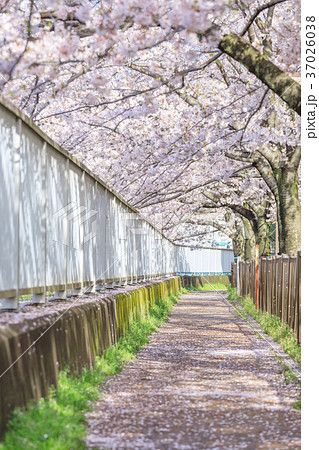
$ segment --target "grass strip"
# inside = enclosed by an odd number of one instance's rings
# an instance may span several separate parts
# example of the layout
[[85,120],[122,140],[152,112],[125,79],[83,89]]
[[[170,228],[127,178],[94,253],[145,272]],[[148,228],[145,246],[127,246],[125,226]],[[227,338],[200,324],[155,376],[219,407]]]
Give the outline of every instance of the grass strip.
[[[50,449],[59,450],[80,450],[86,448],[84,441],[86,430],[85,414],[90,410],[92,403],[97,400],[100,395],[99,387],[107,378],[120,372],[127,361],[134,359],[136,354],[140,348],[149,342],[148,336],[167,320],[171,310],[178,300],[178,296],[171,296],[165,299],[161,299],[151,308],[149,316],[144,317],[141,321],[133,322],[125,337],[122,337],[116,345],[108,348],[102,356],[97,358],[95,367],[91,369],[85,369],[81,375],[70,374],[68,370],[61,371],[59,375],[58,388],[51,388],[49,398],[43,398],[38,402],[30,401],[24,410],[18,408],[14,410],[12,418],[8,424],[8,429],[0,446],[1,450],[35,449],[44,450]],[[180,293],[188,292],[183,288]]]
[[228,299],[237,301],[251,317],[259,323],[266,334],[270,335],[295,362],[301,364],[301,347],[298,343],[296,338],[293,332],[290,328],[288,324],[282,322],[279,317],[260,310],[256,312],[256,307],[249,295],[243,298],[238,296],[235,288],[228,287]]
[[227,286],[219,282],[212,284],[206,283],[202,286],[198,286],[196,287],[192,286],[187,288],[187,292],[198,291],[208,291],[227,290]]
[[[228,298],[234,305],[236,308],[236,303],[242,307],[248,315],[258,322],[266,334],[270,335],[295,362],[301,364],[301,345],[299,345],[295,336],[288,324],[282,322],[279,317],[260,310],[256,312],[256,307],[253,301],[249,296],[243,297],[238,296],[235,288],[231,288],[229,284],[227,288],[229,294]],[[281,372],[284,376],[286,384],[293,382],[299,383],[293,371],[281,360],[283,367]],[[301,396],[298,401],[295,402],[291,405],[296,409],[301,410]]]

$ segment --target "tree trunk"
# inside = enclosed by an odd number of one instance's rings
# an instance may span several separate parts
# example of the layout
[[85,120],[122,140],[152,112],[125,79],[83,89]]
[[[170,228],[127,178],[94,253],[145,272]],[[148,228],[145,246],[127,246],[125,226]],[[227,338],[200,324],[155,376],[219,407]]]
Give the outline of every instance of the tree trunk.
[[249,220],[243,217],[242,219],[244,224],[245,240],[245,252],[244,257],[245,261],[247,261],[254,260],[256,255],[255,250],[256,246],[256,242],[255,235],[254,231]]
[[262,256],[269,256],[270,254],[270,249],[269,232],[270,224],[266,222],[264,215],[258,217],[258,225],[257,242],[259,245],[259,255]]
[[295,253],[301,249],[301,207],[298,195],[298,171],[287,167],[277,170],[276,170],[276,177],[278,188],[278,195],[276,198],[279,235],[279,251],[284,254]]
[[244,259],[245,255],[245,239],[242,231],[243,230],[238,227],[237,230],[237,234],[235,235],[236,234],[231,235],[233,246],[234,256],[236,257],[240,256],[242,260]]

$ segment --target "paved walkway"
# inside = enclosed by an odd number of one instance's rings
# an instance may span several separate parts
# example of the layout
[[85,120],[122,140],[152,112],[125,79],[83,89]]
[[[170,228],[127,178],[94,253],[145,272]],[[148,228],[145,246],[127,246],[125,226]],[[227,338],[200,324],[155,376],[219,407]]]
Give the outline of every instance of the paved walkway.
[[217,292],[194,292],[182,296],[173,311],[169,322],[162,326],[159,332],[152,335],[150,344],[141,349],[136,360],[129,363],[122,372],[105,383],[102,396],[88,417],[89,425],[87,440],[87,448],[130,449],[291,449],[300,448],[300,412],[292,408],[291,403],[297,400],[297,388],[293,385],[286,385],[280,372],[282,367],[268,343],[257,337],[252,329]]

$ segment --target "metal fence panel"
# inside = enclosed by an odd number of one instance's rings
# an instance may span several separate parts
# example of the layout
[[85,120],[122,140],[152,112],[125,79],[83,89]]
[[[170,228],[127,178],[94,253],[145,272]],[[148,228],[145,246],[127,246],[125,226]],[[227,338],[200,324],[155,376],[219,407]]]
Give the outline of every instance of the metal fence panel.
[[106,218],[107,214],[105,197],[106,191],[104,187],[98,184],[97,183],[96,190],[96,202],[97,206],[96,229],[96,279],[97,283],[105,282],[106,278],[106,253],[107,249],[106,244],[106,239],[107,235],[106,230]]
[[46,170],[47,183],[46,195],[47,201],[46,214],[47,218],[46,222],[47,226],[46,245],[46,274],[47,286],[51,287],[66,284],[66,273],[67,269],[66,260],[66,254],[68,242],[68,232],[67,227],[68,223],[65,217],[69,212],[67,186],[67,169],[66,158],[57,152],[52,148],[47,146],[47,172]]
[[86,286],[112,282],[123,283],[146,279],[155,276],[184,272],[189,273],[215,273],[230,272],[230,265],[233,259],[233,251],[176,246],[114,193],[82,164],[51,140],[26,117],[13,106],[1,100],[0,105],[0,210],[2,217],[0,239],[1,252],[0,261],[0,296],[4,299],[1,306],[15,308],[18,304],[18,296],[25,292],[40,296],[33,300],[39,302],[45,299],[46,290],[53,290],[58,297],[65,298],[68,289],[78,293]]
[[83,173],[80,168],[70,163],[68,174],[69,191],[68,192],[68,203],[71,207],[60,219],[67,222],[66,225],[68,228],[67,264],[68,272],[68,284],[77,285],[83,278],[83,228],[82,221],[84,217],[85,211],[82,211],[81,205],[84,205],[84,198]]
[[24,242],[19,251],[19,289],[26,289],[35,287],[43,288],[45,283],[45,274],[43,269],[45,268],[45,239],[44,209],[45,189],[44,160],[43,156],[45,148],[42,140],[38,137],[31,139],[31,130],[22,124],[21,134],[20,157],[20,188],[19,211],[19,243]]
[[177,251],[177,255],[176,257],[178,262],[179,272],[184,273],[231,273],[231,265],[234,260],[234,255],[232,250],[226,249],[203,248],[197,247],[176,246]]
[[0,288],[3,293],[3,297],[13,297],[18,287],[18,265],[19,257],[18,253],[19,215],[19,169],[20,159],[19,155],[20,141],[19,129],[20,121],[11,113],[1,106],[0,125],[1,134],[0,145],[0,178],[1,182],[0,189],[0,209],[1,219],[0,246],[1,250],[0,255],[0,263],[1,267],[0,276]]

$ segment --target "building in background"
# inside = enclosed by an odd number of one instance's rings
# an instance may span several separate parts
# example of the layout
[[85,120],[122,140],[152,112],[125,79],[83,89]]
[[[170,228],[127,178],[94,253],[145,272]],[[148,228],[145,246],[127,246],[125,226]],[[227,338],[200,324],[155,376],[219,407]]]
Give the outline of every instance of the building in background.
[[213,240],[211,244],[212,247],[215,248],[233,248],[232,240],[224,233],[220,231],[216,230],[214,230],[213,235]]

